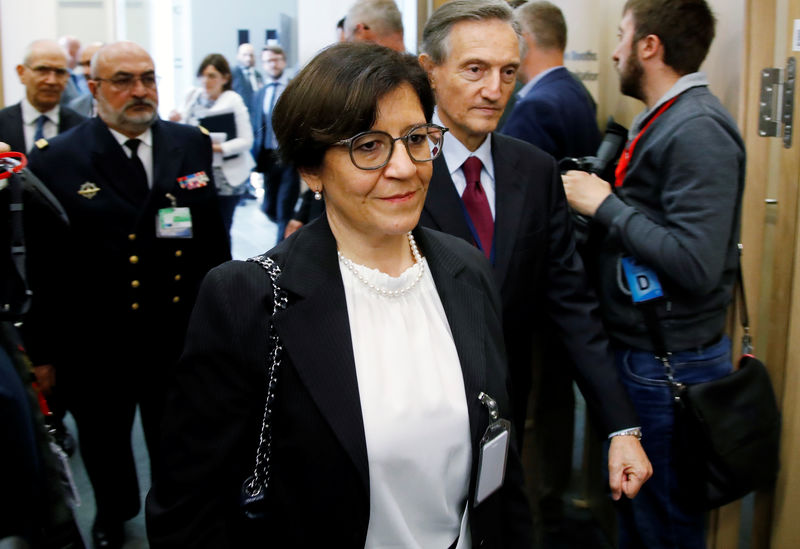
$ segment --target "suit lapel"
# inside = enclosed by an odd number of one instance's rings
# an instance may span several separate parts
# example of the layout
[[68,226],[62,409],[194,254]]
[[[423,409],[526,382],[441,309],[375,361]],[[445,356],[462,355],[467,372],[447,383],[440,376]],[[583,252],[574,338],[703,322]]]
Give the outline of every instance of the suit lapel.
[[[12,106],[9,112],[9,123],[6,127],[7,132],[1,137],[6,141],[13,151],[22,152],[26,154],[30,151],[26,146],[23,125],[23,121],[21,103],[17,103],[16,105]],[[31,149],[35,145],[31,142]]]
[[495,203],[496,209],[495,220],[495,276],[500,288],[503,286],[511,261],[515,243],[523,213],[525,193],[525,174],[521,173],[517,166],[518,159],[507,154],[507,148],[503,147],[503,142],[507,137],[494,133],[492,137],[492,152],[495,175]]
[[179,174],[178,171],[183,157],[176,141],[170,140],[167,134],[168,128],[158,120],[152,125],[153,151],[153,183],[149,200],[154,197],[163,196],[167,193],[174,193],[177,177],[189,174]]
[[472,243],[473,238],[465,219],[460,198],[451,177],[444,157],[440,156],[433,162],[433,172],[424,206],[424,211],[434,222],[432,226],[438,230],[458,237]]
[[415,235],[421,249],[427,260],[451,330],[461,366],[470,421],[470,429],[473,446],[480,437],[483,424],[481,405],[477,397],[486,385],[485,375],[486,369],[485,343],[486,331],[482,327],[486,324],[483,308],[484,298],[478,289],[461,279],[460,275],[464,269],[464,263],[450,250],[439,241],[429,237],[423,230],[417,229]]
[[279,285],[290,293],[289,306],[276,317],[276,328],[298,374],[325,418],[355,465],[368,493],[369,487],[368,460],[359,392],[350,332],[346,300],[336,252],[336,244],[326,219],[324,215],[297,235],[285,258],[280,261],[283,265]]

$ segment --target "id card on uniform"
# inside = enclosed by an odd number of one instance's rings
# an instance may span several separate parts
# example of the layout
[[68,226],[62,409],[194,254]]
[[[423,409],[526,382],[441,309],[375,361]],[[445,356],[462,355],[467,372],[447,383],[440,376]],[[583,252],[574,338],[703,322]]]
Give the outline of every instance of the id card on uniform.
[[478,398],[489,408],[493,421],[489,426],[481,440],[478,459],[478,468],[474,502],[476,506],[496,491],[503,485],[508,451],[510,440],[510,421],[498,417],[496,402],[482,392]]
[[192,238],[192,222],[190,208],[186,207],[171,207],[159,209],[156,220],[156,235],[160,238]]

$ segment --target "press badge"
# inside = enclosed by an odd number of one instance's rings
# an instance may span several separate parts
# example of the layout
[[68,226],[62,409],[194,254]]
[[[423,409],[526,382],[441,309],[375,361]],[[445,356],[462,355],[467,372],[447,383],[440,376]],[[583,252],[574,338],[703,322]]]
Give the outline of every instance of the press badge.
[[480,446],[478,462],[478,470],[474,501],[475,505],[479,504],[503,485],[510,438],[510,422],[499,417],[499,412],[496,402],[485,393],[481,392],[478,397],[482,404],[487,407],[493,421],[487,429],[480,442]]
[[641,263],[634,257],[628,256],[621,258],[621,262],[632,297],[633,303],[640,303],[663,297],[663,291],[657,275],[653,269]]

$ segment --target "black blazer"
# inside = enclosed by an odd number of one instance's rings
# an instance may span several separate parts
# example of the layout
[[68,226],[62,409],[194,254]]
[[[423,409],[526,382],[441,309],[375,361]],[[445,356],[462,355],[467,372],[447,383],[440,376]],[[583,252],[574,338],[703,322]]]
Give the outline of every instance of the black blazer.
[[[18,103],[0,110],[0,140],[10,145],[12,151],[22,152],[27,154],[30,149],[26,149],[23,126],[21,103]],[[83,122],[87,118],[71,109],[62,105],[60,108],[58,132],[59,134]]]
[[[369,521],[369,490],[368,461],[344,290],[333,237],[324,214],[269,252],[283,270],[278,284],[290,294],[288,308],[277,315],[275,322],[285,353],[276,393],[273,427],[273,459],[269,492],[273,505],[266,520],[254,524],[243,521],[237,502],[242,483],[252,472],[264,406],[268,347],[266,335],[273,305],[270,278],[256,263],[231,262],[211,271],[205,280],[193,315],[165,417],[163,454],[165,465],[163,477],[156,478],[147,500],[147,524],[151,547],[363,547]],[[507,379],[497,297],[489,267],[476,250],[449,236],[419,228],[414,232],[420,249],[427,258],[452,331],[463,372],[473,446],[473,463],[469,496],[473,501],[479,441],[491,420],[476,396],[483,390],[498,401],[504,417],[508,417]],[[530,522],[517,450],[511,445],[504,487],[469,512],[474,547],[531,547]]]
[[[508,353],[516,418],[524,417],[529,389],[532,354],[532,336],[545,316],[551,320],[577,368],[574,374],[584,396],[595,417],[601,420],[607,433],[637,425],[638,418],[618,377],[599,315],[597,300],[589,285],[580,257],[576,252],[567,204],[558,170],[554,159],[534,146],[517,139],[493,133],[492,143],[496,188],[495,254],[494,277],[502,297],[504,334]],[[420,224],[454,235],[471,243],[472,237],[464,216],[460,198],[450,176],[444,157],[434,160],[434,169]]]

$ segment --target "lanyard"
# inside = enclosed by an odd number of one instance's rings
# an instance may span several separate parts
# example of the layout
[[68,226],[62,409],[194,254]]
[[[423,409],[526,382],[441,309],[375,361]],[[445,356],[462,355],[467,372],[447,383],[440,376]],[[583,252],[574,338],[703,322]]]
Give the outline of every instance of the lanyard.
[[639,140],[652,123],[677,100],[678,96],[671,99],[662,106],[640,131],[634,139],[627,144],[620,158],[615,171],[615,187],[621,187],[626,176],[628,167],[634,151]]

